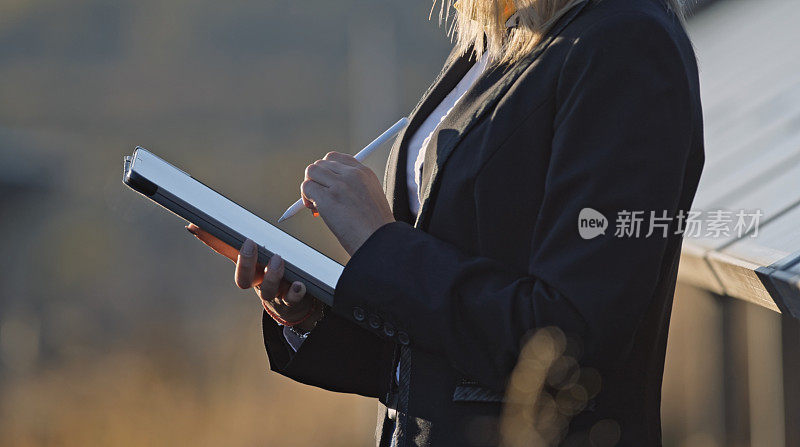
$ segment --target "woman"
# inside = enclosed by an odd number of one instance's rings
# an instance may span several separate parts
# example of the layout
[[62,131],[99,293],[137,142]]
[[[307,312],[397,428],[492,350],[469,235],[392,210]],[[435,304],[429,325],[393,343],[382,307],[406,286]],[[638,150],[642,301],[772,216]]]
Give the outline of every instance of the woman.
[[[254,243],[246,241],[237,257],[236,284],[244,289],[255,286],[265,308],[264,338],[272,369],[295,380],[327,389],[378,398],[382,404],[378,443],[382,446],[497,444],[492,431],[501,412],[512,372],[527,338],[538,328],[555,327],[580,347],[569,354],[585,369],[599,372],[600,390],[585,399],[558,440],[579,445],[598,433],[598,427],[613,428],[605,440],[625,445],[660,445],[660,391],[668,326],[681,242],[676,218],[658,228],[648,222],[677,216],[690,208],[703,164],[703,138],[697,71],[693,52],[674,5],[662,0],[461,0],[457,6],[455,47],[442,72],[411,114],[409,126],[394,145],[385,174],[385,196],[375,175],[350,156],[333,152],[308,167],[301,189],[307,206],[316,209],[351,257],[337,286],[334,305],[327,309],[308,296],[302,283],[282,284],[282,263],[276,255],[264,271],[256,273]],[[231,257],[237,253],[195,228],[190,229],[207,244]]]

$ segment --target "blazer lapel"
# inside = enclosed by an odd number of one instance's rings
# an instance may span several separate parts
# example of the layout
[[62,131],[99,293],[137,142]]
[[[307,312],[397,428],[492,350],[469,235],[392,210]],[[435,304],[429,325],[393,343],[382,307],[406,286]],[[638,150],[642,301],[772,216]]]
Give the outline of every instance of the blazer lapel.
[[[437,129],[431,139],[431,145],[426,152],[423,166],[421,190],[421,208],[414,225],[421,228],[427,225],[427,219],[437,184],[447,160],[462,139],[487,111],[492,110],[501,97],[524,70],[528,68],[569,22],[575,18],[589,0],[582,0],[575,4],[547,33],[540,44],[526,57],[512,66],[489,68],[477,81]],[[412,135],[413,130],[409,126],[408,135]],[[400,168],[405,169],[405,160]],[[460,78],[449,88],[453,88]],[[438,102],[432,105],[435,109]],[[405,181],[402,186],[405,190]]]
[[384,189],[396,220],[413,223],[417,217],[412,215],[409,208],[409,198],[406,183],[407,150],[410,139],[429,115],[458,83],[474,62],[467,57],[459,57],[453,50],[448,57],[443,68],[434,81],[424,94],[409,116],[409,125],[397,137],[390,151],[384,178]]

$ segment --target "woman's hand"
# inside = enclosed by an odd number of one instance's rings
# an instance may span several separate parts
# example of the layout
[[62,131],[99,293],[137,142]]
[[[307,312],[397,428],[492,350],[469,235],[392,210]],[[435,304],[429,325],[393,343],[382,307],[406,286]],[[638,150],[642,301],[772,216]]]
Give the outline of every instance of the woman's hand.
[[306,286],[301,282],[297,281],[291,284],[283,279],[284,271],[284,262],[278,254],[271,257],[269,264],[265,267],[257,263],[257,245],[251,240],[247,239],[239,251],[191,223],[187,228],[194,236],[218,253],[226,257],[236,263],[235,276],[235,284],[244,290],[253,287],[267,310],[282,319],[290,322],[300,320],[306,316],[313,306],[317,309],[313,314],[297,327],[306,331],[311,330],[322,315],[322,306],[312,295],[306,295]]
[[394,222],[394,218],[378,178],[373,171],[358,161],[353,156],[330,151],[323,159],[317,161],[306,168],[304,181],[301,186],[301,193],[306,207],[316,210],[347,252],[351,255],[379,228],[387,223]]

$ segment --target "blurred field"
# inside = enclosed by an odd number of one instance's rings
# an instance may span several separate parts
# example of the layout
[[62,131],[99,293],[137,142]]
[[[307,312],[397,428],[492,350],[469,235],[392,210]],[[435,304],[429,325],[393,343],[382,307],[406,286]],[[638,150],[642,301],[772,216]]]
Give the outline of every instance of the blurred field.
[[[229,342],[205,345],[202,358],[176,352],[170,334],[135,334],[136,338],[147,340],[142,347],[114,346],[114,351],[102,356],[74,356],[70,360],[11,382],[4,387],[0,444],[8,446],[43,445],[85,446],[202,445],[214,446],[227,445],[251,446],[262,445],[301,446],[306,445],[349,446],[369,443],[372,404],[363,400],[319,392],[264,372],[264,357],[257,354],[261,348],[253,325],[247,324],[248,330],[232,330],[226,334]],[[200,336],[197,343],[215,343],[211,338]]]

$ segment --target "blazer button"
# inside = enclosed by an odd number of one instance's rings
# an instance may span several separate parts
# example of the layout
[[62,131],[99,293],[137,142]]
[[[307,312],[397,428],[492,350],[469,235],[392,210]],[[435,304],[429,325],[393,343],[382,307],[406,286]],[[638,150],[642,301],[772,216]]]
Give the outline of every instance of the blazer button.
[[354,307],[353,311],[353,315],[354,319],[358,322],[363,322],[365,319],[365,313],[363,309],[359,307]]
[[410,341],[408,334],[404,332],[401,331],[397,333],[397,338],[400,344],[405,345],[409,345]]
[[384,324],[384,331],[385,335],[389,337],[393,337],[395,334],[395,329],[393,325],[389,323],[385,323],[387,324]]
[[373,329],[379,329],[381,326],[382,321],[380,317],[379,316],[375,314],[371,314],[369,317],[369,326]]

